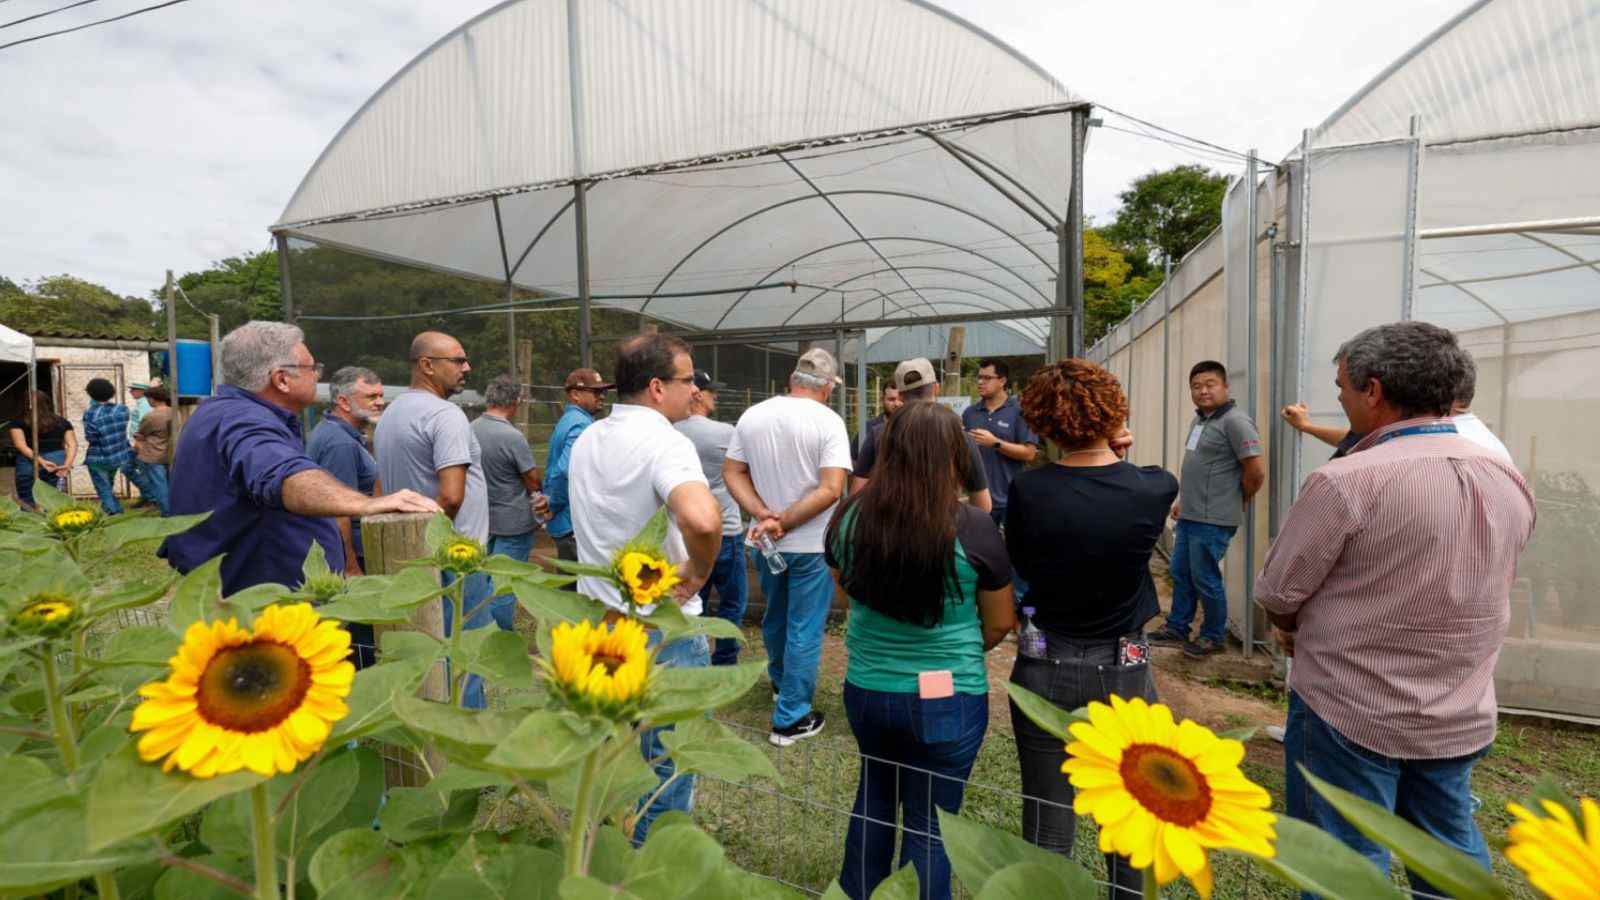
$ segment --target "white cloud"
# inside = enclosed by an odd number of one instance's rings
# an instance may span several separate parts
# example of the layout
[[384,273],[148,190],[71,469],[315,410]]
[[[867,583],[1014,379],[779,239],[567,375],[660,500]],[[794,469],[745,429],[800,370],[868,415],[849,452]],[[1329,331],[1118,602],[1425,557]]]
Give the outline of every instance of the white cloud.
[[[17,280],[68,272],[141,296],[160,284],[164,269],[193,270],[217,258],[267,247],[267,230],[317,155],[350,115],[399,68],[452,27],[492,4],[480,0],[410,5],[364,1],[248,3],[238,0],[198,0],[105,26],[0,51],[0,273]],[[947,0],[948,7],[1020,49],[1085,97],[1237,150],[1255,147],[1272,161],[1375,74],[1461,7],[1463,0],[1308,0],[1293,4],[1260,0],[1214,3],[1029,0],[1011,3]],[[1086,210],[1104,219],[1116,208],[1116,194],[1133,176],[1194,157],[1161,143],[1100,128],[1086,158]],[[150,0],[109,0],[0,33],[0,39],[12,39],[135,9]],[[59,0],[17,0],[4,6],[9,19],[61,5]]]

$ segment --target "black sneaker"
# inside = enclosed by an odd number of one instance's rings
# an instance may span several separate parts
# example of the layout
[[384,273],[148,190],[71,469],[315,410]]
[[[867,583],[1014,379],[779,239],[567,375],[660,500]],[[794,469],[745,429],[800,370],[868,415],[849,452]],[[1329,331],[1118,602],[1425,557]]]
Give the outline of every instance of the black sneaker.
[[1224,652],[1225,646],[1223,642],[1199,637],[1197,640],[1184,642],[1182,649],[1184,654],[1190,658],[1201,659]]
[[1189,636],[1173,629],[1169,626],[1164,626],[1160,629],[1146,634],[1147,641],[1152,644],[1169,645],[1182,645],[1189,642]]
[[779,747],[786,747],[792,745],[801,739],[818,734],[824,728],[824,717],[821,712],[813,710],[790,725],[782,728],[774,727],[769,736],[769,743]]

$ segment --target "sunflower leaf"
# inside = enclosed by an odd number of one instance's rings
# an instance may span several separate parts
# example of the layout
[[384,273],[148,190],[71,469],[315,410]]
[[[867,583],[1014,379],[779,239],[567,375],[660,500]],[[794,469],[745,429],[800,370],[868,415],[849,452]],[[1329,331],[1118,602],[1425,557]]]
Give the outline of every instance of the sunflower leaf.
[[658,509],[645,524],[633,537],[627,544],[644,546],[659,551],[666,540],[669,528],[668,523],[668,509],[664,506]]
[[543,566],[530,562],[519,561],[503,555],[497,554],[486,558],[481,569],[495,577],[498,584],[500,578],[524,578],[536,583],[556,587],[572,583],[576,579],[572,576],[550,571]]
[[430,837],[458,833],[470,827],[476,815],[480,794],[477,790],[461,790],[447,795],[421,787],[394,787],[389,789],[388,800],[379,816],[379,825],[382,832],[389,840],[405,843]]
[[1041,892],[1049,894],[1057,879],[1056,873],[1036,863],[1024,862],[1009,865],[995,873],[986,883],[983,889],[977,896],[977,900],[1029,900],[1041,896]]
[[367,826],[336,833],[323,843],[312,856],[308,868],[308,874],[320,900],[392,900],[404,896],[419,873],[417,865],[399,848],[390,845],[383,834]]
[[[1565,809],[1581,827],[1585,820],[1579,803],[1570,796],[1549,773],[1543,773],[1533,787],[1529,801],[1523,805],[1538,816],[1549,816],[1543,807],[1542,802],[1548,800]],[[1592,841],[1594,836],[1589,836]]]
[[73,500],[45,480],[41,479],[35,482],[34,489],[34,499],[46,516],[59,510],[72,505]]
[[451,519],[440,511],[434,515],[427,525],[424,538],[426,545],[431,552],[436,552],[458,536],[453,526]]
[[691,822],[663,827],[654,824],[643,845],[634,857],[623,888],[644,898],[663,900],[705,896],[702,886],[715,877],[723,862],[724,850],[714,839]]
[[493,832],[470,835],[441,869],[426,894],[427,900],[507,900],[511,898],[547,898],[555,900],[562,869],[562,859],[551,851],[520,844],[501,843]]
[[1493,900],[1507,896],[1505,889],[1490,872],[1480,867],[1475,860],[1448,846],[1415,826],[1373,803],[1318,778],[1301,766],[1301,770],[1310,785],[1353,826],[1370,839],[1394,851],[1410,869],[1420,874],[1444,893],[1465,900]]
[[212,513],[208,512],[199,514],[161,517],[146,515],[136,515],[113,518],[101,533],[103,559],[109,557],[113,552],[133,543],[158,540],[186,531],[207,519]]
[[569,713],[544,710],[529,714],[483,758],[485,764],[500,769],[514,772],[526,779],[548,779],[569,769],[605,741],[609,730]]
[[511,586],[518,604],[538,621],[544,629],[564,621],[573,622],[586,620],[597,622],[604,616],[606,609],[602,604],[584,595],[571,591],[558,590],[547,585],[518,577],[511,579]]
[[552,564],[559,570],[573,575],[603,578],[609,580],[614,578],[612,567],[546,557],[540,558]]
[[327,561],[325,552],[320,543],[312,541],[302,566],[303,584],[309,584],[316,578],[332,574],[332,570]]
[[1242,743],[1246,743],[1253,739],[1258,729],[1253,726],[1248,726],[1217,733],[1217,737],[1223,739],[1235,740]]
[[919,883],[915,866],[904,865],[877,886],[871,894],[871,900],[917,900],[920,894]]
[[1047,886],[1034,892],[1031,896],[1057,896],[1071,898],[1097,898],[1100,890],[1091,875],[1079,864],[1029,843],[1022,838],[942,810],[938,811],[941,837],[949,857],[953,873],[970,892],[981,896],[989,880],[1004,868],[1021,863],[1036,865],[1050,871],[1052,877]]
[[391,701],[395,714],[409,730],[433,744],[449,756],[460,758],[469,764],[478,762],[514,731],[523,718],[523,714],[496,710],[469,710],[412,696],[407,692],[397,692]]
[[1087,721],[1087,716],[1064,710],[1050,701],[1013,682],[1007,682],[1006,689],[1011,700],[1030,720],[1050,734],[1069,744],[1076,739],[1070,734],[1069,727],[1074,721]]
[[[7,849],[4,865],[0,865],[0,892],[10,896],[49,893],[55,886],[73,883],[88,876],[146,862],[157,857],[157,847],[148,839],[116,841],[97,847],[89,848],[85,830],[85,805],[83,797],[74,792],[56,796],[46,801],[31,804],[27,810],[7,817],[0,824],[0,840]],[[13,758],[8,761],[8,768],[19,761]]]
[[395,695],[413,693],[438,656],[419,655],[386,662],[358,671],[346,703],[350,711],[346,717],[336,722],[326,742],[346,741],[371,734],[393,726],[397,720],[390,702]]
[[462,659],[452,661],[469,672],[500,683],[523,684],[529,683],[533,676],[533,664],[529,652],[527,636],[494,628],[481,628],[464,631],[462,637]]
[[389,605],[383,594],[369,591],[357,593],[347,591],[336,596],[330,601],[317,607],[317,611],[320,616],[341,621],[377,624],[401,624],[410,622],[410,613],[405,609]]
[[673,730],[662,732],[660,738],[676,765],[684,771],[705,774],[722,780],[741,783],[756,775],[779,783],[780,777],[767,754],[720,723],[697,716],[678,724]]
[[221,578],[220,569],[224,557],[219,555],[192,570],[181,578],[169,606],[169,628],[181,636],[193,622],[206,620],[208,613],[221,604]]
[[639,617],[645,622],[661,631],[663,644],[694,635],[703,635],[710,639],[718,638],[744,640],[744,634],[739,627],[724,619],[712,616],[687,616],[676,602],[666,601],[657,604],[650,615]]
[[195,778],[181,771],[163,772],[160,763],[145,763],[140,758],[133,740],[103,762],[89,787],[87,800],[89,849],[98,851],[135,836],[150,832],[177,820],[215,801],[250,788],[264,781],[263,777],[245,770],[211,778]]
[[639,712],[639,719],[652,725],[662,725],[691,718],[733,702],[746,694],[766,670],[764,661],[729,666],[667,667],[656,669],[655,681],[645,705]]
[[118,610],[141,607],[149,604],[162,597],[177,579],[176,573],[164,573],[160,578],[152,582],[143,581],[119,583],[109,591],[94,597],[88,605],[91,615],[97,616]]
[[[151,895],[154,900],[230,900],[239,896],[233,889],[214,880],[206,875],[180,868],[166,868],[154,884]],[[248,855],[209,854],[196,858],[196,862],[238,878],[248,884],[252,876],[251,865]]]
[[1327,832],[1301,820],[1279,815],[1275,824],[1274,856],[1269,858],[1224,848],[1221,852],[1247,859],[1270,872],[1285,883],[1333,900],[1368,898],[1375,900],[1401,900],[1405,895],[1390,879],[1363,856]]

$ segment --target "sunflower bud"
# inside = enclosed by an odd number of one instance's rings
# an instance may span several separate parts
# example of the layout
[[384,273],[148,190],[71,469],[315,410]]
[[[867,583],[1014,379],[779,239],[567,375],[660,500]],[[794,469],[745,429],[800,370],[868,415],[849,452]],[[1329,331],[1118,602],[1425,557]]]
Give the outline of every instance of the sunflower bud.
[[46,521],[50,530],[63,537],[73,537],[94,529],[103,522],[103,515],[97,507],[80,504],[74,504],[49,514]]
[[81,610],[76,601],[64,595],[55,593],[39,593],[26,598],[10,620],[10,631],[19,636],[56,637],[66,633],[77,620]]
[[435,563],[440,569],[464,576],[476,572],[481,568],[486,555],[484,548],[478,541],[466,537],[455,536],[439,548],[435,555]]
[[310,596],[314,604],[319,604],[327,602],[343,592],[346,587],[346,580],[344,576],[337,573],[329,573],[316,575],[308,579],[302,586],[300,590],[301,594]]

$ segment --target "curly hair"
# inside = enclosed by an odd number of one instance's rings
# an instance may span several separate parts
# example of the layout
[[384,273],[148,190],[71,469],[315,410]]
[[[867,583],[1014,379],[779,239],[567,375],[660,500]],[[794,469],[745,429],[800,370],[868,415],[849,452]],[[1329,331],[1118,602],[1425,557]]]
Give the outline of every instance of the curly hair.
[[1103,367],[1084,359],[1069,358],[1034,372],[1022,394],[1020,404],[1025,420],[1034,431],[1067,448],[1078,447],[1096,440],[1113,438],[1123,427],[1129,415],[1128,401],[1118,379]]

